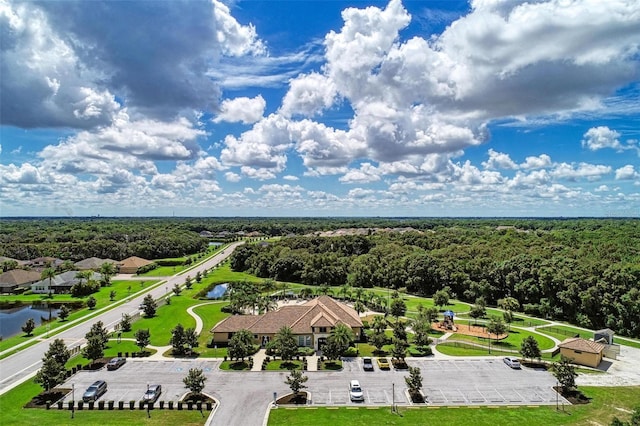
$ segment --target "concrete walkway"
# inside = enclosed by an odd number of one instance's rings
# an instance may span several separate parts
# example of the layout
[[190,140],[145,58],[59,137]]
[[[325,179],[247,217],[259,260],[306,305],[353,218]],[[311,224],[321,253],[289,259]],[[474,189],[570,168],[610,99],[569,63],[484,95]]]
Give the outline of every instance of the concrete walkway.
[[262,364],[266,357],[266,350],[264,349],[260,349],[257,353],[253,355],[253,366],[251,371],[261,371]]

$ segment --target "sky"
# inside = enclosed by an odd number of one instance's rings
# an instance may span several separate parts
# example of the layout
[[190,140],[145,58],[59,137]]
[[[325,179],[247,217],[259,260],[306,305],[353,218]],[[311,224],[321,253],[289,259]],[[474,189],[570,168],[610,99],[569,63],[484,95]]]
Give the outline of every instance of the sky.
[[387,216],[640,217],[640,3],[636,0],[567,0],[289,1],[22,1],[0,0],[0,216]]

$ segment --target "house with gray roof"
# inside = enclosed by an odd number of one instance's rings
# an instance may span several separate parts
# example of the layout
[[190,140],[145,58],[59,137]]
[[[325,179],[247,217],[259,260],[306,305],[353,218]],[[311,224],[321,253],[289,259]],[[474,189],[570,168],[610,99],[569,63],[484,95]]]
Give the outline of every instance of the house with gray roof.
[[[42,294],[47,294],[52,293],[57,294],[64,293],[68,293],[73,285],[79,283],[81,279],[77,278],[78,271],[67,271],[54,277],[50,280],[47,278],[34,283],[30,286],[33,293]],[[98,282],[101,278],[101,274],[97,273],[92,273],[91,279]]]
[[115,266],[117,262],[111,259],[102,259],[95,257],[89,257],[91,258],[84,259],[75,263],[74,266],[79,270],[99,270],[103,264],[107,263],[111,263]]

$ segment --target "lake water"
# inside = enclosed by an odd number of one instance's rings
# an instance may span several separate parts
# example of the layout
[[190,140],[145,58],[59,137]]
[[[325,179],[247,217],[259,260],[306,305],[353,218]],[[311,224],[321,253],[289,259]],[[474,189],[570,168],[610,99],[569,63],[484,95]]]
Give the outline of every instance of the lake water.
[[[23,333],[21,328],[29,318],[33,318],[37,326],[42,323],[41,317],[49,318],[49,308],[44,305],[40,306],[22,306],[10,309],[0,309],[0,336],[6,338]],[[52,318],[56,318],[58,311],[56,308],[51,308],[51,314]]]
[[213,299],[217,299],[223,297],[227,289],[228,285],[228,283],[223,283],[225,284],[221,284],[217,285],[211,290],[207,293],[207,298]]

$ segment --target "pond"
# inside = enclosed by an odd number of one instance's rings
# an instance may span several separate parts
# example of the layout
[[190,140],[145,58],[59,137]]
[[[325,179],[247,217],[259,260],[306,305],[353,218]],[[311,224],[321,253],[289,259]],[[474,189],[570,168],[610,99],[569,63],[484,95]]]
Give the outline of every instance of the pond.
[[217,299],[222,298],[227,290],[228,284],[229,283],[223,283],[225,284],[221,284],[217,285],[211,290],[207,293],[207,298],[213,299]]
[[210,246],[214,246],[216,247],[221,246],[225,243],[219,242],[209,242],[208,245]]
[[48,319],[50,315],[55,319],[59,310],[53,307],[49,308],[50,307],[46,304],[20,306],[9,309],[0,309],[0,336],[6,338],[23,333],[21,328],[29,318],[33,318],[37,327],[43,323],[43,318]]

